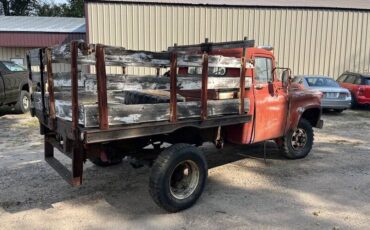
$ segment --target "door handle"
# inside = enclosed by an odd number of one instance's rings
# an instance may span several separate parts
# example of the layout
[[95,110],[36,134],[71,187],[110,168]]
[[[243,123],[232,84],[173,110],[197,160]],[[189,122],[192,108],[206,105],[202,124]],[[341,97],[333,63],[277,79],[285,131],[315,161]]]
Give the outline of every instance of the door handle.
[[260,85],[256,85],[255,88],[255,89],[259,90],[263,89],[263,86],[259,84]]

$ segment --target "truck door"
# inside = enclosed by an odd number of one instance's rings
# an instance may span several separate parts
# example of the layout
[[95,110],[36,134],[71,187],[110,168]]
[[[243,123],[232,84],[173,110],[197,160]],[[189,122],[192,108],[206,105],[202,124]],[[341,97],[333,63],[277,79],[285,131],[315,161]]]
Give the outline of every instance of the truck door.
[[0,74],[0,106],[4,101],[5,103],[4,84],[3,79],[1,75],[1,72]]
[[[19,87],[23,77],[18,69],[15,70],[17,71],[12,71],[12,70],[7,68],[7,67],[4,63],[0,63],[0,68],[1,74],[3,81],[5,94],[5,98],[6,102],[15,102],[18,100],[19,94]],[[9,65],[14,65],[14,63],[6,62]],[[23,68],[21,67],[19,66],[19,68]]]
[[259,142],[265,140],[273,139],[284,135],[288,105],[288,99],[282,83],[273,72],[274,64],[274,60],[272,55],[264,54],[254,56],[255,63],[254,74],[255,113],[254,135],[253,142]]

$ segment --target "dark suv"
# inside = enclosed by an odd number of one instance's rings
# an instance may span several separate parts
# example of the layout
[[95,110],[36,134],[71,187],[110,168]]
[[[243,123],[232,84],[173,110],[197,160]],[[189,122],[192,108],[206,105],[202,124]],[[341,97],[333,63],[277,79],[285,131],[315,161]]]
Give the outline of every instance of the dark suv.
[[12,106],[14,105],[17,112],[22,113],[29,111],[30,107],[30,96],[29,92],[30,89],[28,79],[28,73],[26,68],[15,63],[10,61],[0,61],[0,105],[8,105]]
[[352,107],[356,107],[358,105],[370,105],[370,72],[369,74],[365,74],[350,72],[347,71],[342,74],[337,80],[341,87],[346,88],[351,92],[352,96]]

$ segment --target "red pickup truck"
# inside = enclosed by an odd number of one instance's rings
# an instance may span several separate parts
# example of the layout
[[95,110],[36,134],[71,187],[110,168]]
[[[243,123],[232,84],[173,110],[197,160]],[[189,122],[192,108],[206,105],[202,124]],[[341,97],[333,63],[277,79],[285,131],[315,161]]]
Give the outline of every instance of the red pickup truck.
[[[48,83],[48,93],[44,89],[32,95],[33,108],[31,113],[37,116],[41,125],[41,132],[45,137],[45,160],[73,185],[80,185],[82,181],[83,162],[87,159],[100,166],[107,166],[121,162],[124,157],[136,167],[146,164],[152,168],[150,178],[149,191],[154,201],[161,207],[170,212],[175,212],[192,206],[200,196],[204,188],[208,172],[207,162],[201,150],[197,147],[206,142],[213,142],[219,149],[228,143],[247,145],[273,139],[280,148],[283,155],[291,159],[303,158],[310,152],[314,141],[313,127],[322,128],[320,100],[322,93],[290,87],[290,70],[276,67],[274,54],[266,48],[255,48],[253,39],[229,42],[215,43],[206,42],[201,44],[171,47],[165,52],[154,52],[127,50],[123,48],[83,43],[75,41],[68,45],[40,50],[29,53],[28,61],[39,64],[42,70],[47,65],[47,73]],[[126,69],[139,67],[154,67],[156,75],[140,76],[126,74]],[[54,158],[54,147],[72,159],[72,172],[68,170]],[[51,64],[55,62],[71,63],[71,73],[53,73]],[[78,72],[78,65],[95,65],[96,74],[82,74]],[[106,74],[106,66],[122,66],[123,74]],[[161,69],[170,70],[161,76]],[[283,69],[281,77],[276,73]]]

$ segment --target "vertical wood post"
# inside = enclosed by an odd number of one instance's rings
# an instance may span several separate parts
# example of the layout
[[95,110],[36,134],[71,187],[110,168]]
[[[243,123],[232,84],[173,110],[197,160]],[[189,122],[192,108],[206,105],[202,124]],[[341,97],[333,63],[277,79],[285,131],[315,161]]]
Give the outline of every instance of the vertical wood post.
[[77,62],[78,50],[78,45],[77,41],[72,41],[70,46],[71,54],[71,83],[72,93],[71,91],[72,98],[72,102],[71,100],[72,106],[72,128],[75,134],[75,139],[76,139],[80,138],[77,136],[77,130],[79,122],[79,116],[78,95],[78,66]]
[[176,91],[177,85],[177,57],[176,53],[171,53],[170,62],[170,122],[176,122],[177,120],[177,89]]
[[[239,94],[240,101],[239,110],[239,114],[244,114],[245,112],[245,107],[244,103],[245,99],[245,84],[246,66],[246,57],[245,59],[246,53],[246,47],[244,46],[243,48],[241,60],[241,65],[240,82],[240,87]],[[244,37],[245,42],[247,38],[248,37]]]
[[83,152],[82,147],[81,149],[82,144],[78,144],[78,142],[76,139],[72,151],[72,179],[71,184],[74,186],[78,186],[82,184],[83,166]]
[[46,50],[47,64],[47,69],[48,83],[49,103],[49,116],[51,123],[51,129],[54,130],[55,128],[55,120],[56,116],[55,111],[55,104],[54,87],[54,83],[52,65],[52,53],[50,48],[47,48]]
[[44,49],[39,49],[39,65],[40,71],[41,89],[41,94],[42,108],[43,114],[46,114],[45,99],[45,80],[44,78],[45,68],[43,60],[44,59],[43,54]]
[[203,120],[207,119],[208,113],[207,107],[208,93],[208,53],[206,52],[205,51],[203,55],[202,74],[202,80],[201,99],[201,120]]
[[54,157],[54,149],[53,145],[48,142],[48,136],[46,133],[44,136],[44,155],[45,159],[47,158]]
[[160,68],[156,68],[156,76],[159,77],[160,75]]
[[28,74],[29,90],[29,91],[31,95],[33,90],[32,86],[33,82],[32,77],[32,70],[30,56],[28,53],[26,56],[27,66]]
[[96,69],[98,97],[99,119],[99,125],[100,129],[105,130],[109,128],[108,117],[108,112],[107,91],[107,81],[106,74],[105,61],[105,57],[104,46],[100,44],[96,45]]
[[78,91],[78,65],[77,61],[78,57],[78,41],[72,41],[70,45],[71,55],[71,81],[72,93],[71,91],[72,97],[72,127],[74,134],[74,138],[72,148],[72,173],[71,184],[74,186],[78,186],[82,184],[83,164],[83,156],[84,158],[82,144],[80,140],[78,127],[79,123],[79,114]]

